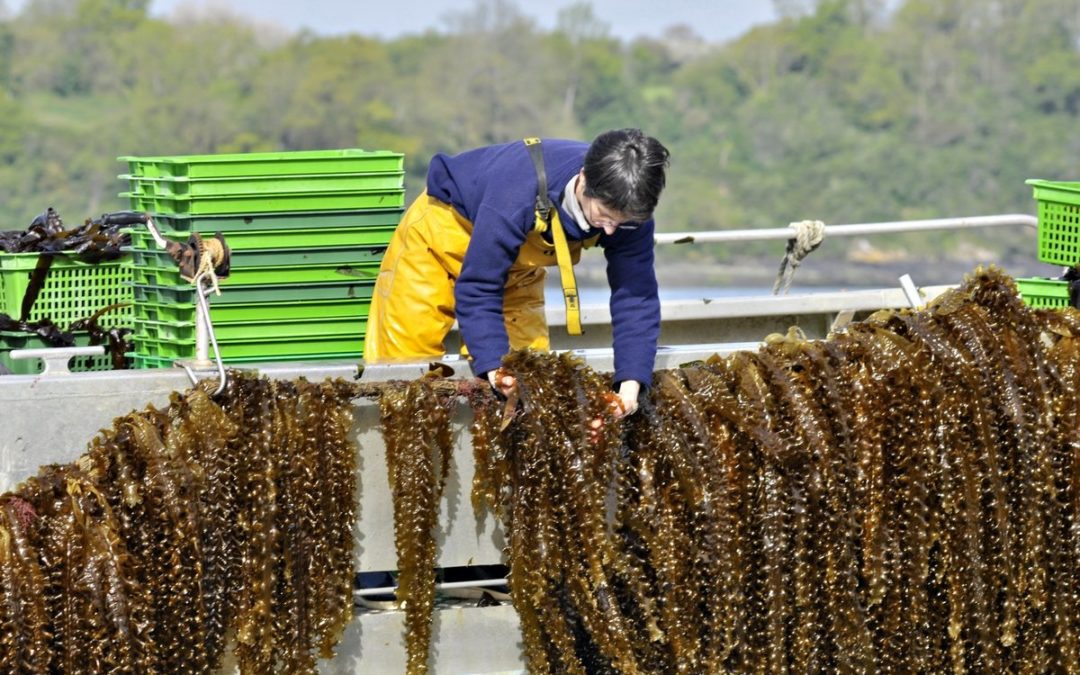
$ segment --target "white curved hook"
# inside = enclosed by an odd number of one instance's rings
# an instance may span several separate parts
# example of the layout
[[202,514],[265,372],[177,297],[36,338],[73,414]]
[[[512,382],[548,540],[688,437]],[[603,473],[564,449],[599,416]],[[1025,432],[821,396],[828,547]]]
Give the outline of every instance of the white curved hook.
[[158,229],[149,215],[146,216],[146,223],[147,227],[159,248],[165,249],[167,245],[167,241],[163,238]]

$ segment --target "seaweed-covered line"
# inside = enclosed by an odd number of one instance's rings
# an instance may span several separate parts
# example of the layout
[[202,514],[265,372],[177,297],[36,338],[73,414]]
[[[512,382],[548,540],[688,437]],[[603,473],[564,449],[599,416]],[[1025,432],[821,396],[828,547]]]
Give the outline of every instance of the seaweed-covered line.
[[639,413],[620,423],[608,417],[599,443],[584,433],[584,416],[606,416],[602,403],[611,383],[566,355],[514,353],[503,364],[520,381],[521,411],[504,431],[497,403],[474,403],[475,503],[494,509],[507,531],[510,579],[530,672],[670,673],[675,672],[1070,672],[1080,667],[1077,639],[1080,617],[1073,608],[1079,568],[1080,443],[1080,311],[1031,310],[1020,303],[1013,280],[991,267],[977,270],[961,286],[920,311],[883,311],[821,341],[774,335],[758,353],[740,353],[658,373]]
[[173,394],[169,407],[130,413],[94,439],[87,453],[71,464],[47,466],[13,492],[0,496],[0,662],[21,672],[213,673],[220,667],[229,636],[236,638],[235,659],[242,673],[315,673],[316,658],[329,655],[351,616],[357,451],[350,439],[353,391],[346,382],[275,382],[236,375],[215,403],[202,388]]

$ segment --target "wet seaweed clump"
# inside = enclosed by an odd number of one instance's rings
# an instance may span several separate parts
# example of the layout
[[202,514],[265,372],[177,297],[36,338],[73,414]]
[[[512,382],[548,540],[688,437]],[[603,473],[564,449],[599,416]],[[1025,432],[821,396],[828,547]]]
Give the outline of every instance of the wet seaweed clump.
[[67,228],[58,212],[51,206],[45,211],[35,217],[25,230],[0,231],[0,251],[7,253],[46,253],[69,252],[77,255],[83,260],[90,262],[115,259],[122,255],[121,247],[130,245],[130,235],[122,229],[143,221],[143,214],[135,212],[108,213],[96,218],[87,218],[82,225]]
[[213,401],[201,387],[173,396],[168,407],[128,414],[93,440],[88,451],[72,464],[48,466],[13,492],[0,496],[0,662],[15,672],[212,673],[220,667],[230,640],[241,673],[314,673],[317,657],[328,657],[351,616],[356,478],[354,445],[348,440],[352,421],[352,388],[343,383],[276,382],[233,374],[224,393]]
[[395,542],[399,561],[397,599],[405,612],[407,673],[417,675],[427,672],[431,635],[431,621],[435,598],[436,545],[434,539],[438,522],[438,505],[445,487],[452,449],[449,412],[452,399],[435,391],[431,378],[422,378],[406,385],[387,388],[380,397],[381,426],[385,444],[388,475],[393,503]]
[[[1080,311],[1031,310],[1021,303],[1012,280],[992,267],[980,270],[921,311],[883,311],[821,341],[773,335],[761,349],[658,372],[640,411],[624,421],[611,420],[604,402],[611,383],[566,355],[515,352],[503,364],[520,382],[520,409],[507,426],[502,405],[488,400],[476,404],[473,432],[477,474],[473,500],[499,514],[507,533],[511,588],[531,673],[912,672],[1074,672],[1080,665],[1080,616],[1073,605],[1080,589],[1080,453]],[[605,421],[602,435],[590,436],[586,430],[597,416]]]

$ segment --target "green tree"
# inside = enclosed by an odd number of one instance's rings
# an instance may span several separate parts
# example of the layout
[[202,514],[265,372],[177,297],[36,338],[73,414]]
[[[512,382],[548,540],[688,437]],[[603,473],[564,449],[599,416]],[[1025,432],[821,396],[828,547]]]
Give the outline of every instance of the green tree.
[[20,22],[17,38],[19,61],[24,67],[17,71],[23,83],[30,88],[45,88],[60,96],[85,95],[92,91],[114,93],[121,91],[124,84],[123,55],[131,53],[116,46],[124,44],[147,18],[148,0],[30,0]]

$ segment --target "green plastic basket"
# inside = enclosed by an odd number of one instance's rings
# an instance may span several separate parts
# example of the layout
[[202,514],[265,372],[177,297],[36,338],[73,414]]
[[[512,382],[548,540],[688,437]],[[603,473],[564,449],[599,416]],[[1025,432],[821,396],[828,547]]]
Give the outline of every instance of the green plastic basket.
[[1015,280],[1021,297],[1025,304],[1033,308],[1061,308],[1069,306],[1069,281],[1040,278],[1019,278]]
[[[282,302],[336,301],[355,300],[371,300],[375,282],[358,280],[353,282],[336,283],[233,286],[219,295],[211,294],[207,296],[212,312],[219,305],[245,305]],[[136,305],[150,303],[192,306],[195,301],[195,288],[189,284],[184,286],[161,286],[136,284],[132,287]]]
[[126,174],[118,175],[120,179],[128,181],[131,192],[150,197],[194,198],[199,197],[257,195],[292,194],[314,192],[339,192],[361,190],[399,189],[403,187],[404,172],[399,172],[266,176],[207,178],[147,178]]
[[[243,359],[260,357],[290,360],[299,355],[340,354],[344,353],[360,355],[363,351],[364,336],[360,332],[353,335],[296,337],[277,340],[270,339],[234,340],[218,340],[218,346],[223,360]],[[136,354],[161,358],[193,358],[195,353],[195,341],[180,341],[156,340],[136,336],[133,340]]]
[[[233,269],[228,277],[218,281],[224,296],[225,290],[238,286],[250,286],[280,284],[298,284],[329,283],[345,281],[352,279],[374,281],[379,272],[380,260],[323,265],[315,265],[292,267],[254,267]],[[175,286],[190,285],[175,268],[131,266],[132,278],[135,284],[149,286]]]
[[1038,203],[1037,213],[1038,221],[1038,256],[1041,261],[1058,265],[1072,266],[1080,263],[1080,182],[1055,182],[1033,179],[1025,182],[1033,187],[1034,197]]
[[209,178],[342,173],[399,171],[403,169],[403,154],[389,151],[367,151],[359,149],[338,149],[330,150],[229,154],[148,157],[126,156],[117,159],[128,164],[130,174],[142,177],[172,177]]
[[[253,214],[197,216],[170,214],[153,214],[153,219],[160,230],[188,234],[192,232],[209,233],[221,232],[227,235],[234,232],[286,230],[326,229],[343,228],[395,227],[399,222],[403,213],[403,207],[382,210],[370,209],[347,211],[267,213]],[[144,227],[135,229],[144,231]]]
[[[309,338],[363,335],[366,329],[366,317],[348,317],[331,319],[290,321],[255,321],[227,323],[214,321],[213,328],[216,339],[221,343],[243,340],[248,341],[280,341],[286,338]],[[185,322],[160,322],[135,320],[135,341],[146,339],[194,344],[196,337],[195,323]]]
[[[249,268],[315,266],[335,265],[344,266],[381,262],[385,246],[368,247],[358,246],[348,247],[318,248],[237,250],[231,253],[230,264],[232,272]],[[138,267],[177,270],[177,265],[170,255],[162,249],[142,250],[133,248],[130,252],[134,264]]]
[[[117,260],[92,264],[81,261],[69,254],[57,254],[54,259],[28,319],[33,322],[47,317],[62,328],[66,328],[71,322],[87,318],[100,309],[116,303],[130,303],[102,315],[98,320],[101,327],[129,327],[133,318],[130,257],[125,256]],[[23,298],[30,284],[30,279],[40,257],[37,253],[0,254],[0,312],[17,319],[20,315]]]
[[[285,249],[363,246],[384,246],[389,243],[395,230],[395,225],[374,227],[311,229],[259,231],[241,231],[222,233],[230,249],[234,252],[268,249]],[[132,249],[151,250],[158,248],[150,232],[144,230],[131,230]],[[160,233],[166,238],[186,242],[190,234],[186,232],[164,230]],[[203,236],[211,236],[214,231],[199,231]]]
[[[38,335],[34,334],[0,331],[0,364],[7,368],[12,374],[33,375],[41,373],[43,368],[41,359],[24,359],[16,360],[11,357],[10,351],[21,349],[45,349],[51,346]],[[69,362],[69,369],[73,372],[83,372],[112,370],[112,362],[109,354],[98,356],[74,356]],[[90,345],[89,333],[79,332],[74,334],[75,346],[83,347]]]
[[382,190],[360,190],[333,192],[314,192],[289,194],[279,193],[263,195],[237,195],[202,197],[175,197],[153,196],[130,192],[119,193],[120,197],[127,198],[132,209],[152,213],[200,215],[233,215],[286,212],[371,209],[385,209],[404,206],[404,189],[386,189]]
[[[270,322],[350,318],[366,318],[370,310],[370,300],[332,300],[317,302],[279,302],[244,305],[215,304],[211,310],[211,318],[215,326],[254,321]],[[136,321],[150,321],[180,323],[193,323],[197,314],[194,305],[164,304],[144,302],[135,305]]]
[[[223,359],[226,364],[240,366],[247,364],[254,364],[287,361],[291,363],[302,362],[350,361],[355,362],[361,359],[361,355],[355,352],[297,355],[291,355],[287,358],[275,356]],[[150,356],[131,353],[126,356],[131,359],[132,367],[137,369],[160,368],[174,368],[174,358]]]

